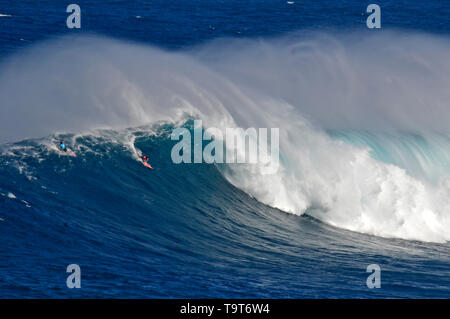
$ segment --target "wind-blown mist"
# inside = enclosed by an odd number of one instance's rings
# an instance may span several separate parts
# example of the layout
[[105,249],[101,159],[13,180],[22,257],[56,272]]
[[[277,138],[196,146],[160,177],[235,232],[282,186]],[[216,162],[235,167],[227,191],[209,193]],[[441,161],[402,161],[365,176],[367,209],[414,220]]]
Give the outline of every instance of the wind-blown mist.
[[151,47],[96,37],[64,39],[45,44],[4,61],[0,78],[0,94],[3,98],[0,113],[0,142],[10,142],[29,137],[41,137],[56,131],[81,132],[100,127],[120,128],[151,123],[158,120],[179,121],[187,115],[202,119],[205,127],[280,127],[280,169],[276,175],[262,175],[257,165],[230,165],[222,171],[230,182],[264,203],[288,212],[299,214],[307,213],[335,226],[382,236],[443,242],[450,240],[450,184],[448,179],[450,156],[449,122],[450,118],[450,39],[442,37],[399,32],[378,34],[374,36],[317,34],[288,36],[282,39],[262,40],[221,40],[182,52],[167,52]]

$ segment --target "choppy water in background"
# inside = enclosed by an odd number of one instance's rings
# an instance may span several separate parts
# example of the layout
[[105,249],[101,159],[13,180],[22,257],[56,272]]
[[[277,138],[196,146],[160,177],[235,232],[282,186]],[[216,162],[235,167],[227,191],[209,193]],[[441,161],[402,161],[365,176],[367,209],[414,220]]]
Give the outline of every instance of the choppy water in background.
[[[296,1],[292,4],[282,0],[263,0],[235,1],[217,0],[211,1],[193,0],[180,2],[163,0],[149,1],[139,0],[135,1],[113,0],[102,1],[88,0],[79,0],[75,2],[82,8],[82,30],[70,30],[79,33],[92,32],[122,38],[146,42],[170,48],[179,48],[221,37],[263,37],[280,35],[305,28],[320,29],[365,28],[366,10],[371,1],[346,0],[333,3],[324,0],[312,1]],[[0,18],[0,28],[8,32],[3,32],[0,41],[2,52],[10,52],[34,42],[55,36],[67,34],[65,9],[68,4],[62,3],[52,0],[43,0],[38,3],[32,0],[15,1],[1,0],[0,4],[1,14],[12,15],[12,19]],[[449,6],[445,1],[385,0],[377,3],[383,7],[382,28],[400,28],[448,34],[450,27],[448,23]]]
[[[450,81],[449,5],[441,1],[382,1],[382,31],[365,30],[365,1],[342,1],[332,7],[326,1],[247,1],[152,1],[77,1],[82,9],[82,30],[65,29],[65,7],[56,1],[2,1],[0,23],[0,50],[2,61],[0,76],[0,142],[0,297],[72,298],[79,297],[195,298],[199,297],[266,298],[444,298],[450,296],[449,197],[450,154],[448,92]],[[260,176],[258,168],[245,166],[172,163],[170,132],[190,117],[201,118],[207,126],[280,127],[281,169],[275,176]],[[78,263],[82,273],[82,289],[66,288],[66,266]],[[377,263],[382,269],[381,289],[366,288],[366,266]],[[139,151],[149,155],[155,171],[146,170],[136,159]],[[64,156],[54,147],[62,138],[78,157]]]

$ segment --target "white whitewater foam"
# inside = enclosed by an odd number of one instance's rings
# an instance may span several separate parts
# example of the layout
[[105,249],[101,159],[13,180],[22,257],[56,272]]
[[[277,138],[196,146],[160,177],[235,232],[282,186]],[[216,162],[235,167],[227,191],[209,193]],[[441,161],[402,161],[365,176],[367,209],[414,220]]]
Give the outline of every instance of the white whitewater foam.
[[275,175],[261,175],[258,166],[230,166],[231,174],[227,169],[224,174],[230,182],[266,204],[294,214],[307,213],[335,226],[351,230],[380,236],[438,242],[450,241],[450,213],[450,180],[445,180],[436,185],[410,177],[403,168],[374,160],[368,148],[358,148],[331,139],[323,133],[306,126],[298,130],[299,141],[294,144],[286,143],[288,136],[281,138],[282,156],[284,160],[283,168]]

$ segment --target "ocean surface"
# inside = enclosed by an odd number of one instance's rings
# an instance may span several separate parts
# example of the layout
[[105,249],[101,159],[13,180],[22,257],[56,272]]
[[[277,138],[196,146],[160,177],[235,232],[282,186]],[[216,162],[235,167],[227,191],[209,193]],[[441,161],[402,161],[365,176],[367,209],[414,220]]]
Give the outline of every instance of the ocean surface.
[[[74,1],[81,6],[81,29],[66,28],[66,3],[59,1],[0,1],[0,298],[449,298],[450,290],[450,1],[381,1],[381,29],[366,28],[366,7],[374,1],[166,1]],[[201,119],[205,128],[279,128],[280,166],[275,174],[263,174],[259,164],[174,164],[171,157],[173,129],[184,127],[193,132],[194,119]],[[80,265],[81,289],[66,286],[68,264]],[[381,268],[380,289],[367,287],[367,266],[375,264]],[[154,171],[141,166],[138,155],[147,154]],[[62,139],[77,157],[59,151],[57,145]]]

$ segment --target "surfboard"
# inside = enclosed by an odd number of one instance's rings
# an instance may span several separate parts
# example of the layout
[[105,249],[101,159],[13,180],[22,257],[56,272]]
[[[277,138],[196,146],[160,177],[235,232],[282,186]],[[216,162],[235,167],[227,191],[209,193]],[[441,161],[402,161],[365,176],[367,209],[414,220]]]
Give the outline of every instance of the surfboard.
[[62,154],[74,157],[77,157],[76,153],[70,150],[67,150],[65,153],[63,150],[59,150]]
[[149,167],[147,168],[154,169],[146,162],[142,162],[144,166]]

